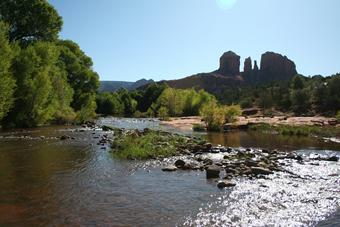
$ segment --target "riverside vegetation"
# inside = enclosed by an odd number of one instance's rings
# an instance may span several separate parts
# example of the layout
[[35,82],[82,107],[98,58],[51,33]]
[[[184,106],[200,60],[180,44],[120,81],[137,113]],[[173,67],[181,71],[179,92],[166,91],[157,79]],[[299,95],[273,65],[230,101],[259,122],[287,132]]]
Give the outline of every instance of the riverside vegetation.
[[189,89],[177,89],[169,87],[166,83],[154,83],[132,91],[122,89],[116,92],[98,93],[99,76],[92,68],[93,64],[91,58],[86,55],[75,42],[68,40],[61,40],[58,36],[62,28],[63,21],[56,10],[46,0],[31,0],[27,1],[9,0],[0,2],[0,80],[0,121],[2,127],[34,127],[54,123],[80,123],[93,119],[97,114],[104,115],[132,117],[158,117],[165,120],[171,117],[201,115],[205,121],[207,130],[219,130],[224,123],[232,123],[241,112],[239,108],[260,107],[265,114],[272,115],[274,110],[297,115],[313,115],[320,114],[328,116],[340,116],[340,74],[328,77],[314,76],[309,78],[298,74],[289,80],[275,81],[268,83],[257,83],[227,88],[215,96],[203,90]]
[[99,85],[99,78],[92,68],[92,60],[80,48],[76,43],[70,40],[60,40],[58,35],[62,28],[63,21],[54,8],[46,0],[31,0],[27,1],[7,0],[0,3],[0,118],[2,127],[34,127],[52,123],[84,122],[94,117],[96,107],[95,98],[97,89]]

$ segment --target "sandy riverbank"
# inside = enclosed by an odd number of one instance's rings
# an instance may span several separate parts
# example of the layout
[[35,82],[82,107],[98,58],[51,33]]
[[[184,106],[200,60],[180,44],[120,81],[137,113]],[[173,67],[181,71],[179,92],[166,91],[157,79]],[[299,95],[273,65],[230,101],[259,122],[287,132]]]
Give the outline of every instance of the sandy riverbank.
[[[277,116],[273,117],[239,117],[235,125],[239,125],[257,124],[264,123],[272,125],[281,125],[302,126],[306,125],[311,126],[313,125],[318,126],[327,126],[331,125],[333,126],[340,127],[340,124],[337,124],[335,118],[331,118],[319,116],[309,117],[294,117]],[[171,126],[177,128],[181,130],[192,130],[193,124],[199,124],[204,125],[204,122],[202,122],[202,118],[197,116],[193,116],[191,117],[184,117],[172,118],[168,121],[162,121],[161,124]]]

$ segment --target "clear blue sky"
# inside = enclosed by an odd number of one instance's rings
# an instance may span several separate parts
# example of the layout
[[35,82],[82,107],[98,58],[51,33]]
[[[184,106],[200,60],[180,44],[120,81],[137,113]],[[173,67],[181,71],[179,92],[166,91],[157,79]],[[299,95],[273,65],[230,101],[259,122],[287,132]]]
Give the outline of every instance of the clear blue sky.
[[94,69],[99,73],[101,80],[115,80],[134,81],[141,78],[151,78],[157,80],[179,78],[201,72],[208,72],[218,68],[218,61],[223,52],[232,50],[244,58],[250,56],[256,60],[260,60],[261,54],[268,50],[284,54],[296,62],[298,71],[306,76],[318,74],[329,75],[340,71],[340,0],[50,0],[64,20],[64,25],[61,35],[62,39],[71,39],[77,42],[81,47],[94,60]]

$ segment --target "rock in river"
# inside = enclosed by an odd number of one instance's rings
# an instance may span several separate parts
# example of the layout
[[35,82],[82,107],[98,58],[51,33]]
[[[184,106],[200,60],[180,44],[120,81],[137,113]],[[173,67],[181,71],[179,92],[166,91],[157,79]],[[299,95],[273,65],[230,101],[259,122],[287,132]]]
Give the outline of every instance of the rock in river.
[[168,172],[172,172],[177,170],[177,167],[175,166],[169,166],[162,168],[162,171]]
[[274,173],[270,170],[266,168],[258,167],[251,167],[251,172],[256,175],[260,174],[267,175],[272,174]]
[[219,178],[220,172],[220,167],[213,165],[211,165],[207,167],[206,172],[206,178],[208,179],[215,178]]
[[237,186],[235,185],[237,184],[232,182],[226,180],[218,182],[217,187],[220,188],[232,187]]
[[186,164],[185,161],[184,161],[180,159],[175,162],[175,166],[178,168],[183,168],[185,165]]

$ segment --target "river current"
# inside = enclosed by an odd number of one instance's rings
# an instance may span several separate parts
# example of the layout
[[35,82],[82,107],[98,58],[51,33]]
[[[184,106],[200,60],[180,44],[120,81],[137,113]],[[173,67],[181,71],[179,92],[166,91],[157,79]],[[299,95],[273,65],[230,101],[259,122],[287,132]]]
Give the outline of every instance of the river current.
[[[279,172],[264,178],[250,180],[240,177],[233,180],[237,183],[236,187],[221,190],[216,187],[216,182],[205,178],[205,172],[197,171],[178,171],[171,173],[161,171],[162,166],[173,163],[178,156],[161,161],[125,161],[116,159],[111,153],[108,146],[97,145],[100,135],[114,136],[100,130],[71,127],[48,127],[31,130],[0,131],[0,226],[340,226],[340,162],[317,161],[300,164],[288,159],[284,164],[286,169],[301,176],[296,179],[287,173]],[[193,135],[202,136],[215,145],[219,144],[240,149],[251,147],[255,148],[276,149],[298,153],[307,158],[315,155],[340,157],[340,144],[333,141],[316,138],[295,137],[263,134],[256,132],[234,132],[226,134],[218,133]],[[154,119],[127,119],[105,118],[98,121],[99,125],[109,125],[117,127],[142,129],[146,127],[188,134],[194,134],[190,131],[183,132],[161,125]],[[219,159],[224,154],[209,154],[210,159]],[[65,134],[71,138],[65,141],[58,138]]]

